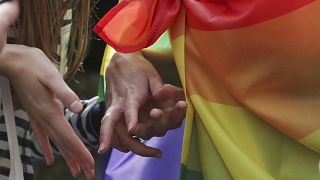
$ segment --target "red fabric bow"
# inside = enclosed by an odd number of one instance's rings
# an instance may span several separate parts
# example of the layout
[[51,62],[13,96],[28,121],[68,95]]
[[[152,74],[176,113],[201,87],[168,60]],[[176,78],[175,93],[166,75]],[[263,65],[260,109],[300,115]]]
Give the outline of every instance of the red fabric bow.
[[187,23],[192,28],[209,31],[229,29],[239,28],[252,25],[275,18],[315,1],[316,0],[123,0],[103,17],[94,28],[94,32],[96,33],[104,40],[118,51],[126,53],[136,51],[149,46],[153,44],[163,32],[167,30],[174,21],[182,7],[185,8]]

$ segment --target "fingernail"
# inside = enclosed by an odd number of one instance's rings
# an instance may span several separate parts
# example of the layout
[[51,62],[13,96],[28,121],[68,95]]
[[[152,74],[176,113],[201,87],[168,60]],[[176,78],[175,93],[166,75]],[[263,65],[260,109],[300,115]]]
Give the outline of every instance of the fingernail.
[[79,112],[81,111],[83,107],[80,101],[76,100],[75,101],[74,100],[70,106],[70,108],[72,111]]
[[98,153],[101,154],[101,151],[105,148],[105,144],[103,143],[101,143],[98,150]]

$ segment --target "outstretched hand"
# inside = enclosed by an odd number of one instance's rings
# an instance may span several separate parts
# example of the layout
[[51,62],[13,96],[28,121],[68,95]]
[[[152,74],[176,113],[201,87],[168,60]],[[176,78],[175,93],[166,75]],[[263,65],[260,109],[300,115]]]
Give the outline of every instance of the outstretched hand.
[[180,127],[184,117],[185,117],[187,105],[183,89],[167,84],[165,84],[158,92],[153,99],[145,103],[145,105],[140,109],[139,114],[139,122],[135,132],[133,134],[145,140],[147,140],[153,137],[160,137],[165,135],[167,131],[171,129],[175,129]]
[[32,126],[47,163],[52,164],[54,159],[49,142],[49,138],[53,141],[66,161],[73,175],[76,176],[83,170],[88,179],[92,179],[94,175],[94,161],[90,153],[76,135],[72,128],[64,117],[64,113],[60,105],[61,102],[72,111],[77,113],[82,111],[82,105],[77,95],[68,87],[51,62],[41,50],[20,45],[6,45],[1,58],[6,58],[6,63],[2,64],[3,69],[1,71],[9,80],[23,106],[27,112]]
[[115,130],[113,140],[112,138],[113,147],[120,151],[125,152],[131,151],[139,155],[149,157],[155,157],[160,158],[162,154],[161,150],[151,147],[149,147],[139,141],[139,139],[147,140],[151,138],[156,136],[160,137],[165,135],[168,130],[173,129],[180,127],[186,112],[187,104],[184,100],[184,93],[182,89],[169,85],[164,85],[159,91],[159,96],[167,97],[161,101],[153,99],[148,99],[147,101],[139,111],[139,120],[135,132],[131,134],[127,133],[123,118],[115,126]]
[[99,152],[104,153],[112,147],[112,140],[116,124],[124,118],[127,129],[127,133],[132,134],[136,129],[138,121],[138,112],[150,96],[151,98],[163,84],[161,79],[151,63],[146,60],[138,53],[130,53],[128,54],[116,53],[112,58],[106,72],[106,82],[107,86],[106,93],[106,106],[107,110],[101,122],[100,143]]

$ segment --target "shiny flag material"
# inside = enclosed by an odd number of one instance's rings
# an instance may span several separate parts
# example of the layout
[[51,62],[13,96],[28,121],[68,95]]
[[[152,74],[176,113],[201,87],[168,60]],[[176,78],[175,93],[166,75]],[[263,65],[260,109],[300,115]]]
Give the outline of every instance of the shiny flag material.
[[161,149],[163,153],[163,155],[160,159],[156,158],[144,157],[137,155],[131,152],[127,153],[123,153],[113,148],[108,165],[105,171],[103,172],[104,174],[103,180],[175,180],[179,179],[180,162],[181,156],[181,152],[183,137],[183,133],[184,125],[179,128],[174,130],[169,131],[164,137],[155,137],[151,139],[144,142],[147,146],[155,147]]
[[[170,36],[176,62],[187,96],[189,105],[185,127],[181,171],[181,179],[224,179],[319,179],[320,139],[320,110],[320,60],[320,1],[284,0],[230,0],[216,1],[182,0],[178,13],[170,24],[165,24],[170,30]],[[129,40],[122,46],[124,39],[109,37],[105,40],[112,40],[112,44],[120,50],[127,52],[141,48],[141,44],[148,46],[154,36],[146,37],[142,35],[144,43],[136,43]],[[102,33],[117,29],[116,22],[112,26],[107,22],[99,24]],[[118,37],[129,37],[131,32],[136,37],[135,31],[130,30],[128,34],[124,31],[119,32]],[[147,28],[143,31],[141,26],[138,32],[148,33],[151,28]],[[126,28],[132,24],[121,24],[122,30]],[[141,18],[137,15],[136,22]],[[144,19],[154,19],[149,17]]]
[[132,52],[149,46],[155,42],[161,35],[166,30],[171,26],[182,8],[182,2],[186,10],[186,14],[188,18],[188,24],[194,28],[205,30],[219,30],[232,29],[247,26],[258,23],[280,16],[311,2],[314,0],[252,0],[122,0],[119,4],[112,9],[98,22],[93,31],[96,33],[110,45],[118,51],[123,52]]

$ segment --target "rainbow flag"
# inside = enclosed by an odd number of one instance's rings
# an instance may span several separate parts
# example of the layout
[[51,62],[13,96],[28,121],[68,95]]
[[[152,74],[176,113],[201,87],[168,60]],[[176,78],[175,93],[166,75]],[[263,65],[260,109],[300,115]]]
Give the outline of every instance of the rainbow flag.
[[[185,126],[180,179],[186,180],[209,179],[249,179],[319,179],[320,141],[320,82],[320,22],[320,1],[310,0],[167,0],[127,0],[122,2],[96,26],[95,31],[106,41],[120,51],[126,52],[135,51],[152,44],[162,31],[169,28],[172,48],[189,104]],[[129,16],[131,20],[124,20]]]
[[179,172],[180,166],[181,152],[183,137],[183,133],[184,125],[179,128],[174,130],[169,131],[164,137],[155,137],[148,140],[144,142],[146,145],[158,148],[162,150],[163,155],[160,159],[156,158],[144,157],[137,155],[131,152],[125,153],[119,151],[115,149],[112,150],[110,158],[106,169],[102,172],[103,176],[100,180],[175,180],[179,179]]

